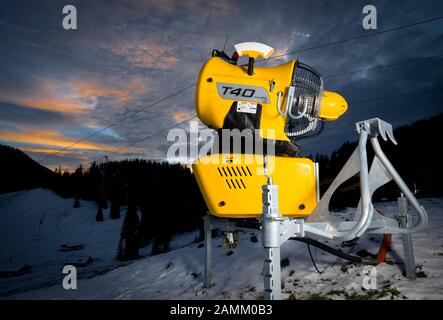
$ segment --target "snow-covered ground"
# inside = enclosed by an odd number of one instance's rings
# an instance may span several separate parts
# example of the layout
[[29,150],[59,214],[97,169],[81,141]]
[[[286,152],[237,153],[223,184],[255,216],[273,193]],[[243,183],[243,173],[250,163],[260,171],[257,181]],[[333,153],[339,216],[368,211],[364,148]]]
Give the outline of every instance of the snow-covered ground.
[[[143,257],[133,262],[121,263],[115,260],[122,220],[109,220],[109,211],[105,211],[105,222],[99,223],[95,222],[96,205],[83,200],[79,209],[72,209],[73,200],[60,198],[48,190],[37,190],[0,195],[0,271],[16,269],[25,264],[32,266],[32,272],[16,277],[0,277],[0,299],[259,299],[263,298],[262,267],[262,251],[259,233],[244,232],[239,234],[240,246],[230,256],[221,245],[222,238],[214,238],[214,286],[209,289],[203,288],[203,248],[201,243],[195,243],[196,232],[175,237],[170,246],[174,249],[164,254],[149,257],[150,247],[141,250]],[[416,260],[421,276],[414,281],[408,280],[402,276],[401,264],[402,248],[399,237],[393,236],[393,252],[389,253],[388,263],[377,265],[377,291],[363,291],[364,266],[353,265],[312,247],[313,255],[322,274],[318,274],[313,267],[305,244],[290,240],[282,246],[283,270],[283,299],[443,299],[443,199],[421,199],[422,203],[429,213],[429,226],[425,231],[413,236]],[[64,290],[62,286],[62,263],[73,261],[80,256],[90,256],[95,260],[89,265],[78,269],[78,290]],[[365,235],[355,245],[341,247],[343,251],[355,254],[363,249],[377,254],[383,236]],[[385,214],[397,212],[397,202],[375,204]],[[78,251],[62,252],[57,249],[63,244],[74,245],[83,243],[84,249]],[[353,209],[347,209],[343,214],[349,214]],[[259,242],[251,241],[255,235]],[[42,221],[39,235],[37,228]]]

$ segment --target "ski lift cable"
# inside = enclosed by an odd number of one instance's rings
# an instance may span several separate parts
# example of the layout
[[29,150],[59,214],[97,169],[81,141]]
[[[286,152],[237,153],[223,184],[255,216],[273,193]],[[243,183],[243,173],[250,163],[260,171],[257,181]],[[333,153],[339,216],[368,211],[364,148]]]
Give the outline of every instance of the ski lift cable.
[[430,102],[417,104],[410,105],[406,105],[390,108],[380,108],[366,111],[358,112],[352,113],[354,112],[351,112],[347,115],[352,116],[359,115],[373,112],[378,111],[388,111],[400,109],[404,109],[418,107],[426,105],[430,105],[435,103],[439,103],[443,102],[443,100],[438,100]]
[[[383,65],[378,65],[364,69],[364,71],[368,71],[385,68],[388,67],[396,66],[410,63],[423,61],[435,58],[442,58],[443,54],[438,54],[434,55],[425,57],[418,57],[411,59],[392,63]],[[322,78],[329,78],[358,73],[363,71],[361,70],[353,70],[355,71],[351,71],[340,73],[328,75],[326,75]]]
[[122,118],[88,135],[81,139],[76,141],[54,153],[43,158],[36,162],[41,163],[50,158],[90,138],[102,132],[107,129],[111,128],[120,123],[130,118],[159,104],[164,101],[176,96],[190,88],[195,86],[196,82],[192,84],[187,86],[179,90],[156,101],[141,109],[137,110]]
[[[141,142],[148,140],[153,137],[165,132],[170,129],[184,123],[184,122],[189,121],[198,116],[193,116],[178,123],[176,123],[166,128],[149,135],[143,138],[121,147],[109,153],[108,156],[119,153],[124,150]],[[361,114],[370,113],[376,111],[387,111],[399,109],[409,108],[432,104],[436,103],[443,102],[443,100],[436,101],[427,103],[410,105],[400,106],[394,108],[386,109],[387,108],[380,109],[376,109],[368,111],[353,113],[349,113],[350,116],[360,115]],[[96,159],[92,160],[95,161],[103,157],[101,156]],[[408,93],[403,96],[409,95]],[[440,90],[434,90],[437,91],[442,91]],[[400,97],[401,95],[397,95]]]
[[[161,130],[141,139],[124,146],[115,150],[111,152],[104,157],[114,154],[119,153],[124,150],[136,144],[149,139],[185,122],[196,118],[195,115],[182,121],[174,124],[166,128]],[[396,98],[407,96],[422,94],[430,93],[439,92],[443,91],[443,89],[436,89],[434,90],[429,90],[414,92],[377,98],[364,99],[362,100],[351,101],[348,103],[361,103],[375,101],[379,101],[387,99]],[[370,113],[376,111],[386,111],[398,109],[416,107],[421,105],[413,105],[401,106],[387,109],[385,108],[378,109],[355,113],[351,112],[348,115],[352,116],[366,113]],[[96,161],[103,156],[98,157],[90,162]],[[398,63],[394,63],[391,65],[398,65]],[[420,104],[423,105],[427,105],[431,103]],[[359,71],[364,71],[368,68]],[[433,56],[427,58],[433,58]],[[440,101],[435,101],[434,103]]]
[[[74,146],[118,124],[164,101],[180,94],[190,88],[196,86],[196,83],[194,83],[160,99],[151,104],[128,115],[88,135],[83,138],[76,141],[52,154],[49,155],[37,161],[40,164],[45,161]],[[410,24],[398,26],[392,28],[353,37],[306,48],[271,57],[267,60],[307,51],[326,47],[364,38],[378,35],[399,30],[402,29],[429,23],[443,19],[443,15],[432,19],[425,20]],[[436,56],[422,58],[420,61],[426,59],[433,58]],[[359,72],[366,71],[365,69],[358,71],[360,70],[353,71],[354,73]],[[390,65],[384,65],[385,68]],[[331,77],[337,75],[329,75]],[[376,67],[382,67],[381,65]]]
[[[378,98],[374,98],[363,100],[358,100],[354,102],[352,101],[348,103],[359,103],[370,102],[376,100],[382,100],[401,97],[421,94],[439,92],[443,91],[443,89],[437,89],[435,90],[430,90],[415,92],[408,93],[396,95],[382,97]],[[112,154],[117,153],[122,150],[140,142],[147,140],[151,138],[168,130],[169,129],[182,124],[187,121],[191,120],[197,117],[196,115],[179,122],[172,125],[165,129],[163,129],[148,136],[119,149],[113,151],[106,156],[108,156]],[[407,108],[419,106],[419,105],[415,104],[413,105],[409,105],[396,107],[388,109],[385,108],[372,110],[361,112],[354,113],[350,111],[349,115],[354,115],[373,112],[373,111],[388,110],[403,108]],[[426,105],[440,102],[440,100],[435,101],[427,103],[419,104],[422,105]]]
[[[338,74],[329,75],[328,77],[336,76],[349,75],[347,74],[362,72],[375,69],[382,68],[404,64],[408,63],[417,62],[434,58],[443,56],[443,54],[442,54],[421,58],[417,58],[409,60],[382,65],[367,68],[359,70],[356,70],[344,73]],[[362,100],[351,101],[348,103],[361,103],[373,101],[378,100],[382,100],[400,97],[421,94],[426,93],[430,93],[443,91],[443,89],[437,89],[435,90],[428,90],[403,94],[396,95],[377,98],[366,99]],[[109,153],[108,156],[117,153],[134,145],[145,140],[147,140],[170,129],[196,117],[195,115],[191,117],[180,122],[152,134],[142,139],[123,147]],[[387,110],[385,109],[377,109],[363,112],[355,113],[350,112],[349,115],[354,115],[373,112],[374,111]],[[403,106],[394,108],[390,108],[389,110],[401,108],[405,108],[414,107],[418,105],[414,105],[412,106]]]
[[439,89],[433,90],[428,90],[413,92],[402,94],[394,95],[390,96],[386,96],[377,98],[373,98],[361,100],[355,100],[353,101],[351,100],[347,103],[352,104],[356,104],[369,102],[382,100],[396,98],[407,96],[422,94],[432,93],[439,92],[443,91],[443,88]]
[[[384,68],[394,66],[398,66],[399,64],[403,64],[417,62],[432,59],[436,57],[441,57],[443,54],[438,54],[440,55],[435,55],[422,58],[417,58],[405,61],[399,62],[395,62],[387,64],[381,65],[376,66],[353,71],[345,74],[355,73],[363,72],[377,68]],[[420,92],[415,92],[397,95],[378,98],[374,98],[363,100],[359,100],[354,102],[350,101],[349,103],[360,103],[367,102],[375,100],[379,100],[390,99],[390,98],[406,96],[424,93],[430,93],[435,92],[442,91],[443,89],[438,89],[434,90],[428,90]],[[156,136],[157,135],[164,131],[162,129],[161,132],[154,133],[152,136]],[[174,124],[179,126],[182,122]],[[332,77],[337,75],[333,74]],[[344,75],[344,74],[340,74],[340,76]],[[148,138],[144,138],[145,141]],[[117,152],[111,152],[112,154]],[[195,118],[196,116],[191,117]]]
[[[286,56],[296,54],[326,47],[341,44],[352,41],[370,37],[395,31],[433,22],[438,21],[443,19],[443,16],[437,17],[412,23],[394,27],[382,30],[360,35],[348,38],[317,45],[312,47],[302,48],[298,50],[292,51],[282,54],[273,56],[265,60],[269,61],[272,59],[280,58]],[[256,62],[263,61],[266,59],[261,59]]]
[[111,155],[119,153],[124,150],[144,141],[149,139],[155,136],[165,132],[177,126],[198,117],[195,115],[192,116],[187,118],[177,123],[175,123],[169,126],[168,127],[153,133],[145,137],[132,142],[131,143],[114,150],[105,155],[109,158]]
[[[187,121],[189,121],[197,117],[196,115],[185,119],[177,123],[171,125],[166,128],[159,131],[153,133],[143,138],[130,143],[130,144],[121,147],[108,153],[105,157],[108,156],[119,153],[124,150],[139,143],[154,137],[162,133],[163,133],[172,128],[180,125]],[[382,100],[401,97],[406,96],[415,95],[425,93],[441,92],[443,89],[439,89],[435,90],[431,90],[401,94],[393,96],[389,96],[373,99],[359,100],[354,103],[358,103],[369,102],[375,100]],[[416,107],[424,105],[427,105],[440,102],[440,100],[436,101],[427,103],[402,106],[387,109],[387,108],[376,109],[362,112],[357,112],[355,113],[351,112],[347,115],[352,116],[366,113],[370,113],[376,111],[388,111],[398,109]],[[102,155],[92,160],[91,162],[96,161],[104,157]]]

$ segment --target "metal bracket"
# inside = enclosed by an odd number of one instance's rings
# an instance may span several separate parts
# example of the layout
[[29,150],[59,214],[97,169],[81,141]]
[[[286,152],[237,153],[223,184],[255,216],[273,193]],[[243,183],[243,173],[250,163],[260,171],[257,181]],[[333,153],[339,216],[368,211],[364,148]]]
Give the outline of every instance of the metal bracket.
[[[378,142],[377,136],[381,135],[384,140],[388,139],[397,144],[393,134],[392,125],[378,118],[375,118],[355,123],[359,136],[359,144],[345,165],[321,199],[319,204],[307,220],[304,227],[307,235],[313,237],[345,241],[358,237],[365,232],[372,233],[380,233],[403,234],[416,232],[422,230],[427,224],[427,214],[384,154]],[[380,215],[372,206],[372,196],[376,189],[392,180],[393,179],[418,213],[419,221],[415,226],[400,226],[397,220]],[[341,222],[331,216],[329,212],[329,202],[336,189],[344,182],[356,174],[360,173],[361,198],[352,222]],[[375,156],[370,171],[368,167],[366,147],[368,137],[375,152]]]
[[388,138],[396,145],[398,144],[394,137],[392,125],[378,118],[373,118],[367,120],[361,121],[356,123],[356,128],[358,133],[360,134],[361,130],[365,130],[372,137],[376,137],[380,134],[385,142]]

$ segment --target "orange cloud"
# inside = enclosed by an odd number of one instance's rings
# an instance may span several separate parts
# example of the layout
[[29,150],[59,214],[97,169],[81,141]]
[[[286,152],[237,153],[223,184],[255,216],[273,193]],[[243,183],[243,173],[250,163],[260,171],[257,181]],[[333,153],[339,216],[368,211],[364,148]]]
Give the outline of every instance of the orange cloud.
[[273,60],[287,60],[288,58],[287,53],[288,55],[289,49],[290,48],[286,45],[283,46],[278,49],[277,48],[271,57],[274,57]]
[[165,70],[170,68],[178,61],[178,57],[173,53],[173,49],[171,46],[140,43],[128,43],[115,47],[110,48],[111,52],[127,59],[131,63],[136,66],[146,68],[155,68]]
[[48,97],[46,98],[30,98],[12,97],[8,97],[2,96],[1,99],[5,101],[31,108],[53,111],[73,113],[81,113],[86,109],[84,105],[80,103],[72,101],[68,101],[61,99]]
[[189,118],[193,115],[193,112],[185,111],[178,111],[173,113],[173,117],[176,123],[183,121]]
[[76,154],[79,152],[70,150],[65,150],[46,148],[40,148],[26,147],[22,147],[21,150],[25,152],[36,153],[55,154],[55,153],[60,154]]
[[98,97],[110,97],[121,103],[129,100],[146,91],[142,78],[138,77],[133,79],[128,83],[118,87],[99,84],[95,81],[75,82],[63,82],[53,79],[43,79],[39,78],[35,79],[39,86],[35,93],[29,94],[25,97],[21,94],[0,93],[0,99],[4,101],[32,108],[59,112],[74,113],[83,113],[95,107]]
[[100,86],[94,83],[76,83],[72,85],[74,90],[75,90],[79,97],[87,98],[91,99],[95,99],[98,97],[107,97],[111,96],[115,98],[119,101],[124,101],[128,100],[131,96],[129,90],[109,87]]
[[[39,154],[39,158],[52,155],[56,155],[59,157],[67,156],[72,159],[76,159],[79,163],[83,165],[84,168],[86,168],[90,165],[91,158],[80,150],[61,150],[60,148],[28,147],[21,147],[20,149],[24,152],[29,154],[32,158],[33,154]],[[70,172],[75,170],[79,166],[77,165],[73,166],[63,167],[61,172],[69,171]],[[49,165],[43,164],[52,170],[56,168],[60,168],[60,165],[55,164]]]
[[[54,130],[43,130],[39,129],[31,132],[12,132],[0,131],[0,139],[2,140],[14,142],[24,143],[63,148],[75,142],[76,140],[63,136],[58,132]],[[77,149],[99,151],[111,151],[112,147],[101,144],[92,143],[84,141],[77,144],[70,149]]]
[[143,78],[134,78],[127,86],[127,88],[133,92],[135,92],[141,94],[145,92],[146,91],[146,87],[142,84]]

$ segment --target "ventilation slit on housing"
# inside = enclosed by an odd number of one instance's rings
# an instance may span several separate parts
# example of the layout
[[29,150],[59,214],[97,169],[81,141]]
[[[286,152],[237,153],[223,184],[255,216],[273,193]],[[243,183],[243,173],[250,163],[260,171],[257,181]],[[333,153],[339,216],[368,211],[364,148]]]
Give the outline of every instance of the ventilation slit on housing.
[[235,190],[236,189],[238,188],[236,187],[235,184],[232,179],[230,179],[231,183]]
[[241,168],[245,176],[247,176],[247,174],[242,165]]
[[241,189],[242,188],[237,179],[235,179],[235,181],[239,189]]
[[246,166],[246,168],[250,176],[252,176],[251,172],[250,171],[248,166]]
[[246,189],[246,187],[242,179],[240,179],[240,181],[244,189]]
[[226,182],[230,190],[231,189],[232,189],[230,184],[228,180],[229,179],[225,179]]
[[232,171],[233,172],[235,177],[237,177],[237,174],[235,170],[235,167],[231,167]]
[[228,168],[230,167],[226,167],[228,172],[231,177],[232,177],[232,174],[230,169]]
[[242,176],[242,174],[238,167],[234,167],[236,168],[238,173],[239,173],[240,176]]
[[221,177],[223,176],[223,175],[218,167],[217,168],[217,169]]
[[228,176],[223,166],[222,169],[223,172],[225,177],[226,176],[227,177]]

